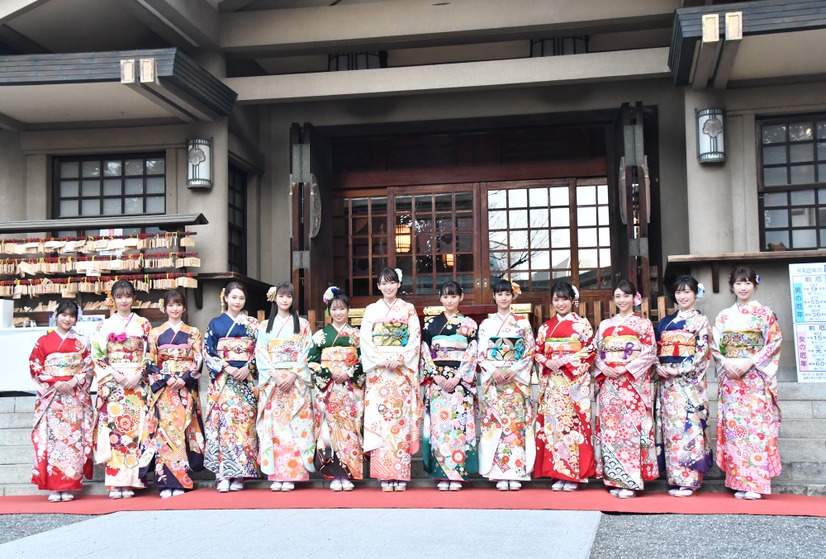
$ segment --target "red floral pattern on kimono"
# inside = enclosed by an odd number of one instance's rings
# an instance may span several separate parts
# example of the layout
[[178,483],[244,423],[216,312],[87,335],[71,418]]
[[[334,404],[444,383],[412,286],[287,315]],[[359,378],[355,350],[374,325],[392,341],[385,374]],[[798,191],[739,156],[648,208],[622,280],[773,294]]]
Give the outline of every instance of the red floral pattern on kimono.
[[[274,316],[269,319],[273,324],[271,332],[267,332],[267,322],[262,323],[256,343],[256,363],[259,374],[259,402],[256,428],[260,445],[259,462],[261,470],[271,481],[308,481],[310,472],[315,471],[314,460],[316,445],[311,390],[312,378],[307,359],[313,335],[308,322],[300,317],[299,333],[295,333],[292,315],[284,319]],[[294,383],[285,393],[275,385],[291,373],[297,375]]]
[[[591,343],[594,331],[588,321],[574,313],[570,313],[561,319],[556,315],[540,327],[537,334],[537,352],[534,360],[540,365],[539,383],[540,387],[536,436],[537,458],[533,477],[546,477],[574,482],[584,482],[595,473],[595,467],[591,423],[591,379],[590,368],[594,358]],[[562,359],[565,363],[556,371],[552,371],[547,365],[550,359]]]
[[[92,478],[92,459],[94,411],[89,391],[92,377],[89,341],[70,330],[64,338],[55,330],[37,339],[29,360],[30,371],[37,388],[37,395],[32,439],[35,454],[32,481],[39,489],[55,491],[77,491],[82,489],[81,477]],[[60,381],[71,381],[73,378],[78,383],[69,394],[60,394],[54,385]]]
[[[717,448],[716,463],[726,475],[725,486],[737,491],[751,491],[763,494],[771,494],[771,479],[781,473],[781,463],[778,450],[778,439],[781,415],[777,397],[777,375],[782,337],[775,315],[771,309],[753,301],[746,305],[736,304],[718,314],[713,330],[712,354],[716,360],[719,382],[718,399]],[[721,375],[724,360],[733,358],[749,359],[754,365],[740,380]]]
[[107,487],[126,487],[143,488],[144,484],[139,472],[139,447],[146,425],[146,401],[145,382],[141,381],[135,388],[129,389],[120,384],[116,372],[131,375],[137,371],[143,375],[147,337],[151,328],[149,321],[133,313],[126,319],[116,314],[99,324],[92,342],[92,355],[98,387],[97,408],[98,412],[95,447],[95,458],[97,463],[105,464],[105,483]]
[[[477,358],[481,371],[481,435],[479,443],[479,473],[491,480],[529,480],[534,466],[536,451],[535,442],[534,411],[530,395],[530,385],[535,343],[531,326],[527,318],[510,313],[504,318],[497,313],[482,322],[479,328]],[[493,380],[493,373],[500,369],[515,371],[516,375],[512,381],[498,386]]]
[[[166,323],[150,331],[147,359],[147,375],[151,390],[147,426],[142,444],[140,462],[141,474],[145,474],[154,463],[155,485],[160,489],[193,489],[193,483],[190,472],[203,470],[205,443],[200,413],[200,402],[198,390],[202,360],[202,342],[200,331],[181,322],[177,330]],[[185,384],[183,388],[171,389],[167,384],[171,378],[182,379]]]
[[371,456],[371,477],[383,480],[409,481],[411,472],[411,456],[417,452],[419,447],[419,417],[421,406],[419,395],[418,369],[420,361],[421,328],[414,306],[398,298],[389,306],[383,299],[366,307],[360,330],[362,365],[366,375],[364,433],[364,451]]
[[[654,331],[650,321],[632,313],[624,319],[618,315],[602,321],[595,338],[596,398],[597,411],[594,437],[597,476],[602,477],[606,486],[636,490],[644,490],[644,480],[655,480],[659,473],[655,452],[652,392],[650,371],[656,360]],[[602,372],[607,366],[624,366],[628,371],[616,379],[607,378]]]

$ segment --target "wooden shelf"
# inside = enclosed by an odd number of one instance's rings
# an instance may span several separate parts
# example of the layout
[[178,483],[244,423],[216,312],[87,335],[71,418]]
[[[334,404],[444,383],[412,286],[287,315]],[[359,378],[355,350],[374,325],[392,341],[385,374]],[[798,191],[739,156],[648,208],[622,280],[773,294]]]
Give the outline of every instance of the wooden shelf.
[[67,230],[127,228],[156,227],[169,231],[180,230],[187,226],[207,224],[208,222],[204,215],[200,214],[169,214],[124,216],[85,218],[69,218],[42,220],[10,221],[0,223],[0,234],[28,233]]

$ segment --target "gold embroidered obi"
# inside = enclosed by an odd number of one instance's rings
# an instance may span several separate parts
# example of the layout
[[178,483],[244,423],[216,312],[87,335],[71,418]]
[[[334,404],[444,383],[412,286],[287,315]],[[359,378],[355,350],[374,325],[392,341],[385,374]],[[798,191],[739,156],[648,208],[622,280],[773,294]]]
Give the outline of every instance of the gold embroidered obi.
[[297,336],[292,336],[287,338],[280,338],[270,339],[268,345],[268,352],[273,362],[276,367],[296,364],[298,360],[302,347],[304,343],[301,337]]
[[694,357],[696,350],[696,339],[693,333],[685,330],[666,330],[661,333],[658,345],[658,357]]
[[81,353],[74,352],[72,353],[52,353],[45,358],[44,367],[45,374],[50,376],[57,380],[69,380],[75,375],[81,371],[83,366],[83,358]]
[[225,361],[232,362],[240,362],[247,363],[253,359],[255,350],[255,340],[248,337],[226,337],[218,339],[216,351],[217,355]]
[[434,362],[461,362],[467,349],[468,345],[467,338],[459,335],[454,335],[450,336],[437,336],[433,338],[430,348],[431,352],[431,356]]
[[[144,339],[141,337],[125,337],[124,339],[116,341],[110,339],[107,343],[107,356],[110,364],[120,369],[120,364],[139,364],[143,361],[144,355]],[[132,367],[127,367],[127,369],[132,369]]]
[[409,329],[407,321],[387,319],[377,320],[373,325],[372,332],[372,339],[375,346],[380,347],[401,347],[406,346],[409,340]]
[[358,359],[357,348],[350,346],[334,346],[321,349],[321,366],[328,369],[333,374],[343,372],[347,372],[348,369],[358,363]]
[[522,358],[525,353],[524,340],[520,337],[505,337],[493,336],[489,338],[486,356],[489,360],[496,361],[516,361]]
[[618,336],[606,336],[603,340],[600,355],[601,359],[607,363],[616,364],[627,364],[640,356],[642,349],[642,345],[640,341],[637,337],[629,335],[622,335]]
[[182,344],[181,345],[165,344],[158,347],[158,366],[162,373],[166,375],[174,375],[188,371],[194,371],[196,367],[196,362],[193,350],[190,346]]
[[549,359],[563,357],[580,352],[584,348],[581,340],[573,338],[549,338],[544,341],[543,348],[543,355]]
[[762,349],[765,344],[762,335],[762,331],[734,331],[724,332],[722,338],[720,346],[721,352],[725,357],[731,358],[750,357]]

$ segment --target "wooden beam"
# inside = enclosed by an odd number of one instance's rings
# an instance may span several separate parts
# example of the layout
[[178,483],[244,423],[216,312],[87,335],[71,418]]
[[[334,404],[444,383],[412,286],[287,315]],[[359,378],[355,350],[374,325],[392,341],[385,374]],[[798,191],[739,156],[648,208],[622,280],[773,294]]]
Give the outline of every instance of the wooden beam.
[[158,227],[165,230],[181,229],[187,226],[207,224],[209,220],[202,214],[173,214],[155,215],[113,216],[78,218],[69,218],[38,220],[12,221],[0,222],[0,234],[6,234],[44,232],[63,230],[125,228],[148,227]]
[[743,37],[742,28],[742,12],[725,13],[725,27],[726,31],[725,40],[722,45],[722,50],[713,82],[713,87],[716,91],[725,89],[730,78],[737,53]]
[[705,89],[713,77],[716,69],[718,60],[720,55],[721,45],[719,33],[719,14],[707,14],[702,17],[703,29],[703,35],[693,77],[693,89],[698,90]]

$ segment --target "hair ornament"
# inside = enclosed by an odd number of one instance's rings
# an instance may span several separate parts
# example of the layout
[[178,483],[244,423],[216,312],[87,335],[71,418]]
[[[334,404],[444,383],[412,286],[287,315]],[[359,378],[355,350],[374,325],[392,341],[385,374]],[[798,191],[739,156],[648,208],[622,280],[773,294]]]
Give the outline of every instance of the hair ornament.
[[327,304],[341,291],[337,286],[329,286],[324,293],[322,298],[324,303]]
[[574,298],[573,302],[572,302],[574,306],[578,306],[579,304],[580,293],[576,286],[572,285],[571,286],[574,294]]
[[401,269],[399,268],[395,268],[394,270],[396,273],[398,277],[400,285],[402,283],[403,275],[403,273]]
[[640,293],[636,292],[634,296],[633,302],[634,306],[640,306],[642,303],[642,297]]
[[705,294],[705,287],[702,283],[698,283],[697,286],[697,294],[696,298],[703,298]]
[[160,298],[158,301],[158,306],[161,313],[165,313],[165,307],[164,298]]
[[115,305],[113,297],[111,287],[106,293],[106,302],[109,306],[113,306]]
[[220,291],[219,299],[221,311],[223,314],[226,310],[225,295],[225,288],[222,288],[221,293]]
[[756,284],[759,284],[761,280],[760,275],[757,275],[755,276]]
[[519,284],[513,280],[509,278],[507,280],[511,284],[511,288],[514,296],[514,298],[519,296],[522,293],[521,288]]
[[272,303],[276,301],[277,291],[277,287],[273,286],[268,289],[266,296],[267,301]]

